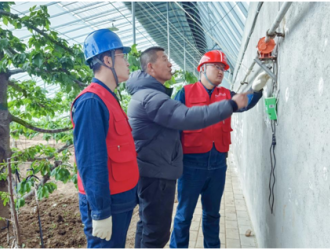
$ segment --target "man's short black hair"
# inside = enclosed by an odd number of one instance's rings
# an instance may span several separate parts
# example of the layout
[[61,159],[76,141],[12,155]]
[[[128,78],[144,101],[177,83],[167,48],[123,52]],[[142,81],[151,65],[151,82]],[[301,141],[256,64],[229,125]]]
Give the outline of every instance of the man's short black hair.
[[159,51],[165,51],[164,48],[156,46],[152,47],[151,47],[142,52],[141,56],[140,57],[140,61],[141,69],[146,72],[147,70],[147,64],[150,63],[155,63],[157,59],[157,54],[155,54]]

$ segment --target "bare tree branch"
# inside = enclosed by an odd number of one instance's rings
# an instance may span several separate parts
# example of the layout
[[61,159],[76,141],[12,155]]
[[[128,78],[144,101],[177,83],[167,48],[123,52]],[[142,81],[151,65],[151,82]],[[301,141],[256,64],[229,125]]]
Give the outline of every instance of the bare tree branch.
[[10,114],[11,118],[11,121],[13,121],[20,124],[25,127],[35,131],[37,132],[44,133],[59,133],[71,130],[73,128],[71,127],[59,129],[44,129],[38,128],[17,117]]

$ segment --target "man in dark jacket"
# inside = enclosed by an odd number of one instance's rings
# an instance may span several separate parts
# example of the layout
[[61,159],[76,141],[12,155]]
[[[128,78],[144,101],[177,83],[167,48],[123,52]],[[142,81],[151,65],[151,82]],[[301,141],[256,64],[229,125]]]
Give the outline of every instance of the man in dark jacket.
[[138,185],[139,207],[140,220],[137,225],[135,248],[161,248],[165,246],[169,239],[175,192],[176,180],[181,176],[183,169],[183,155],[180,138],[180,130],[194,130],[204,128],[219,122],[231,116],[233,112],[246,106],[248,102],[246,94],[237,94],[232,99],[214,103],[208,106],[203,106],[188,108],[183,104],[170,98],[171,91],[162,84],[171,78],[171,64],[164,53],[164,49],[159,47],[152,47],[143,52],[140,57],[142,70],[133,72],[127,82],[127,89],[132,98],[128,107],[128,115],[138,156],[138,163],[140,174],[140,179]]

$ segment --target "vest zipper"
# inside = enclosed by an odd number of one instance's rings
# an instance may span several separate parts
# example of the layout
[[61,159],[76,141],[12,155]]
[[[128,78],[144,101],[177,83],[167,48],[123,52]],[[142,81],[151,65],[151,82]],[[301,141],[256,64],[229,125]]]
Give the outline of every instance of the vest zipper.
[[[129,143],[122,143],[121,145],[117,145],[117,150],[120,151],[121,151],[121,147],[127,145],[131,144]],[[113,144],[113,146],[114,146],[114,145]]]

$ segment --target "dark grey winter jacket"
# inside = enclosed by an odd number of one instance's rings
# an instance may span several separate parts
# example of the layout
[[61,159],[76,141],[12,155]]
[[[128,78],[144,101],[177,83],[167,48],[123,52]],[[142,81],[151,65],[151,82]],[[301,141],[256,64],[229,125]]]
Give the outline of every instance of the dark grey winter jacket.
[[132,97],[128,107],[127,113],[129,118],[129,122],[132,128],[132,132],[138,154],[137,159],[140,172],[140,176],[147,177],[161,178],[172,180],[178,179],[181,175],[183,170],[183,153],[180,138],[179,130],[194,130],[203,128],[214,124],[231,116],[233,112],[232,106],[228,100],[215,103],[208,106],[197,106],[189,108],[177,101],[172,99],[166,94],[168,89],[150,75],[140,70],[132,73],[126,83],[127,91]]

